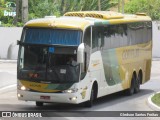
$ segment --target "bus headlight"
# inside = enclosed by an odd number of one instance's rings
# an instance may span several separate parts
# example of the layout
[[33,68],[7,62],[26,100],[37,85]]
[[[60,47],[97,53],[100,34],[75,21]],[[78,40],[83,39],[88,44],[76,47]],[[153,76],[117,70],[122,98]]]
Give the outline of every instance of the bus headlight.
[[22,84],[21,83],[19,80],[17,83],[17,88],[18,90],[29,91],[30,89],[26,87]]
[[69,90],[64,90],[63,93],[74,93],[78,91],[78,89],[67,89]]
[[29,91],[31,89],[29,89],[22,85],[23,86],[18,86],[18,89],[21,90],[25,91]]
[[24,91],[26,90],[26,87],[25,86],[21,86],[21,88],[20,89]]
[[21,90],[25,91],[29,91],[31,89],[24,87],[26,86],[21,86]]

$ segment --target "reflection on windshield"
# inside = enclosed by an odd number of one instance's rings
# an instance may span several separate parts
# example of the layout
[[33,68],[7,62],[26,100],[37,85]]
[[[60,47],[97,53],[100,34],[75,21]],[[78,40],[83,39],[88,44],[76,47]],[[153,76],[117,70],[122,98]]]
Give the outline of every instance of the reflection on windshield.
[[76,30],[72,30],[56,29],[52,29],[36,28],[26,28],[25,31],[25,35],[24,39],[21,40],[26,43],[39,44],[50,44],[59,45],[74,46],[78,46],[80,44],[81,32],[82,31]]
[[30,46],[25,46],[24,49],[24,69],[29,70],[45,70],[47,61],[47,47],[38,47],[32,46],[34,47]]
[[62,47],[60,48],[56,47],[52,47],[29,45],[23,45],[25,46],[21,46],[20,53],[19,66],[18,71],[18,75],[19,79],[34,80],[47,81],[55,83],[63,83],[74,82],[78,82],[79,78],[79,74],[80,70],[79,64],[76,63],[76,54],[77,48],[75,47]]

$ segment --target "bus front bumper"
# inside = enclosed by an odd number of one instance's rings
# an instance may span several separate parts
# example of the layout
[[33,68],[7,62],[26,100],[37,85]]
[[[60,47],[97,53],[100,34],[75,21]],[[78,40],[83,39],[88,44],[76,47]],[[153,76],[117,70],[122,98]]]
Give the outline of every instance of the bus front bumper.
[[79,98],[82,96],[78,96],[78,93],[41,93],[28,91],[18,90],[17,93],[18,100],[28,101],[32,101],[45,102],[51,102],[60,103],[64,103],[79,104],[80,103]]

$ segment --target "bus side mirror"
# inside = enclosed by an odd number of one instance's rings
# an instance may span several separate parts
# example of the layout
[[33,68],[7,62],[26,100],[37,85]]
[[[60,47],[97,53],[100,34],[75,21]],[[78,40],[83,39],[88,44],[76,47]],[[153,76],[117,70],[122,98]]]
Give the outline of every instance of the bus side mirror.
[[80,63],[84,63],[84,52],[85,46],[84,48],[84,43],[82,43],[78,46],[77,55],[77,62]]
[[17,45],[20,45],[20,41],[18,39],[17,41]]

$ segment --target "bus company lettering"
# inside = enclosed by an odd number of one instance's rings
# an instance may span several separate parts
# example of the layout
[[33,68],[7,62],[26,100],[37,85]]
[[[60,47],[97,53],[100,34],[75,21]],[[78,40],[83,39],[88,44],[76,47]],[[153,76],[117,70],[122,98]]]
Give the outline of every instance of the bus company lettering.
[[36,87],[41,88],[42,86],[38,84],[30,84],[30,87]]
[[128,59],[132,59],[140,56],[140,55],[139,51],[140,53],[139,49],[131,49],[127,50],[124,50],[122,54],[122,59],[124,60]]

